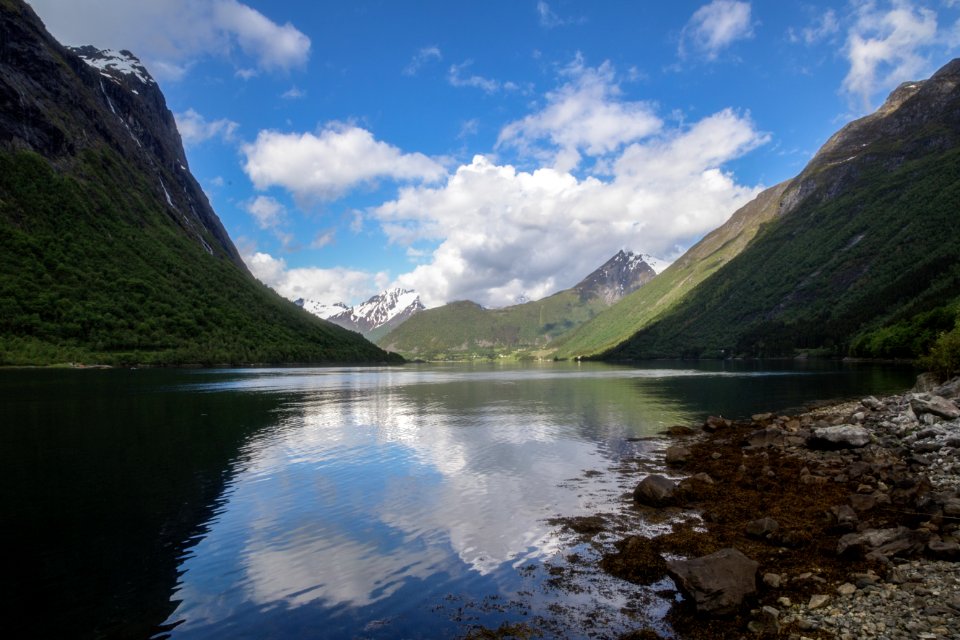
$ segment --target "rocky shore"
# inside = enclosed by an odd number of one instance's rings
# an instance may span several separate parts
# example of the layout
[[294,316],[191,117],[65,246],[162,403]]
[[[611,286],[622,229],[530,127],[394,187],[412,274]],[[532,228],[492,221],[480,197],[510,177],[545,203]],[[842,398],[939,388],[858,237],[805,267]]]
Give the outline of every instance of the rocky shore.
[[[923,375],[910,393],[882,398],[873,397],[794,415],[763,414],[737,422],[711,416],[700,428],[674,427],[666,432],[672,441],[665,451],[665,465],[675,473],[646,475],[633,491],[633,507],[651,521],[672,521],[671,531],[661,536],[626,536],[600,560],[604,571],[639,584],[652,585],[669,575],[680,592],[660,594],[675,602],[666,619],[679,638],[943,638],[960,639],[960,378],[939,385]],[[645,627],[626,637],[656,638],[662,635]]]

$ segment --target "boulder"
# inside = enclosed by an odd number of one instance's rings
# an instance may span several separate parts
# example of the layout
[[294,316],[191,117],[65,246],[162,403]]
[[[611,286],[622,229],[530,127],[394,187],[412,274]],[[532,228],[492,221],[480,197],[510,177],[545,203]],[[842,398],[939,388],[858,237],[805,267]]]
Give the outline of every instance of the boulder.
[[738,611],[746,598],[756,594],[756,575],[759,564],[734,548],[726,548],[712,554],[693,559],[667,561],[668,572],[680,591],[693,601],[698,611],[712,615],[729,615]]
[[688,462],[692,453],[690,449],[683,446],[676,445],[667,448],[665,454],[665,461],[668,466],[683,466]]
[[731,421],[717,416],[709,416],[706,420],[703,426],[703,430],[707,432],[712,433],[722,428],[727,428],[731,426]]
[[640,504],[655,507],[662,507],[674,504],[676,498],[677,484],[673,481],[662,476],[653,474],[646,477],[638,484],[633,493],[634,500]]
[[914,413],[919,416],[926,414],[930,414],[950,420],[960,417],[960,410],[954,402],[940,396],[925,394],[914,394],[910,400],[910,406]]
[[841,425],[821,427],[813,429],[808,445],[812,448],[827,449],[843,449],[863,447],[870,442],[870,433],[864,427],[855,425],[841,424]]

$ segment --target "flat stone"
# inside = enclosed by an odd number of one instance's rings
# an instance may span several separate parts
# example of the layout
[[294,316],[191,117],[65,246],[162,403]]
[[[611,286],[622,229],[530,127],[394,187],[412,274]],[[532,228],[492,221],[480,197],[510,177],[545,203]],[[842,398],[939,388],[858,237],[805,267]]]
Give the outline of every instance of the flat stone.
[[914,394],[910,400],[910,406],[916,415],[931,414],[950,420],[960,417],[960,410],[954,402],[940,396],[925,394]]
[[856,592],[857,588],[854,584],[848,583],[844,583],[837,588],[838,594],[843,595],[850,595]]
[[808,444],[811,448],[830,449],[859,448],[869,444],[871,439],[869,433],[863,426],[844,424],[833,426],[823,427],[814,429]]
[[830,599],[829,595],[820,594],[812,595],[807,606],[809,610],[814,610],[822,607],[828,603]]

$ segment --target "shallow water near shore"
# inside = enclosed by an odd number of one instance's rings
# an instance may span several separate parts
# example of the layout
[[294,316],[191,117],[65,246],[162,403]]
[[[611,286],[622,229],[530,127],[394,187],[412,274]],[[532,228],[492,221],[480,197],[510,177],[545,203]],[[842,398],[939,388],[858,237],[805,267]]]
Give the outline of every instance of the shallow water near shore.
[[0,464],[8,476],[0,489],[7,521],[0,534],[12,561],[14,592],[4,600],[6,630],[37,636],[219,638],[419,638],[458,636],[479,624],[491,628],[524,621],[551,626],[569,637],[588,636],[587,621],[576,613],[577,605],[602,609],[610,634],[632,622],[624,613],[624,591],[591,575],[574,591],[553,588],[551,568],[572,550],[549,518],[618,510],[625,487],[608,472],[622,459],[656,453],[663,444],[649,438],[669,425],[699,422],[709,413],[736,417],[823,400],[903,391],[916,376],[911,369],[820,362],[658,363],[621,367],[594,363],[411,365],[405,367],[204,370],[0,371],[3,419]]

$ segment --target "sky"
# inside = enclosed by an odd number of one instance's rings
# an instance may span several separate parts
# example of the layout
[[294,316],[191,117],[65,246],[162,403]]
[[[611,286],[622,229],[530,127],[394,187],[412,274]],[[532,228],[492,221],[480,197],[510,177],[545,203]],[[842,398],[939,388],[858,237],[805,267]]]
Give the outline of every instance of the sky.
[[253,274],[286,297],[353,305],[391,286],[417,290],[427,308],[466,298],[492,308],[543,297],[574,284],[623,248],[671,262],[765,188],[797,175],[833,131],[876,108],[899,83],[928,77],[960,52],[960,0],[743,1],[499,0],[480,2],[369,0],[303,2],[287,0],[28,0],[55,37],[66,44],[131,50],[156,78],[177,121],[191,167]]

